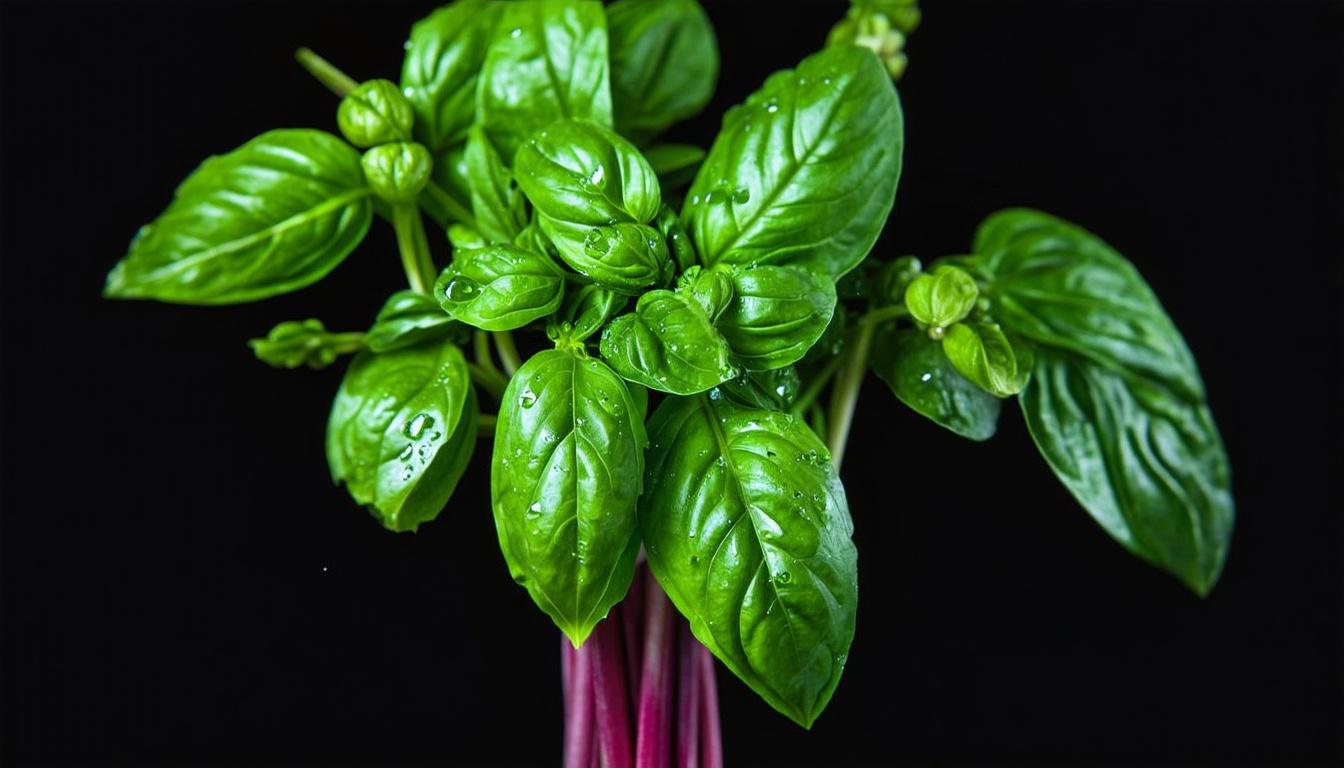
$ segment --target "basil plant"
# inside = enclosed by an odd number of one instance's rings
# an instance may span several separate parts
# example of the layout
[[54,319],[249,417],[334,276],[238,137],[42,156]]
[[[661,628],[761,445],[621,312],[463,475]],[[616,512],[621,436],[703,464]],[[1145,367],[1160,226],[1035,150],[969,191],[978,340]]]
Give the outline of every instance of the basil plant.
[[781,714],[809,728],[836,690],[854,637],[858,590],[853,522],[838,471],[862,380],[870,369],[911,409],[972,442],[992,438],[1004,401],[1016,400],[1045,463],[1097,523],[1123,546],[1204,596],[1219,579],[1234,519],[1227,460],[1194,358],[1156,297],[1130,263],[1093,233],[1037,210],[1004,209],[981,221],[968,252],[929,261],[871,253],[894,202],[904,150],[902,105],[892,80],[907,69],[901,46],[920,18],[909,0],[857,0],[821,50],[776,73],[726,114],[709,149],[659,141],[668,127],[702,110],[713,93],[719,63],[714,31],[696,0],[456,0],[412,26],[400,79],[356,82],[306,48],[298,60],[340,97],[334,131],[276,129],[204,162],[180,184],[164,213],[140,229],[106,280],[106,296],[213,305],[255,301],[310,286],[345,261],[378,218],[393,226],[409,288],[389,296],[366,330],[329,332],[317,318],[285,321],[252,344],[259,359],[276,366],[322,368],[350,355],[327,422],[326,453],[333,479],[390,531],[413,531],[440,516],[480,513],[449,507],[473,452],[489,450],[492,512],[509,572],[565,636],[566,765],[721,764],[713,657]]

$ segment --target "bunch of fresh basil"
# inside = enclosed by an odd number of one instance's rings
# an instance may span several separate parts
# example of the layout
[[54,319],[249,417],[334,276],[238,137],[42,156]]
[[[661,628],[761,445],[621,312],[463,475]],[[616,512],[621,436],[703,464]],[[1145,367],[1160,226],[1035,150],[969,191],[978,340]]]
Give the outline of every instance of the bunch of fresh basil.
[[[945,259],[926,270],[913,258],[866,262],[894,201],[903,150],[903,111],[890,77],[905,65],[863,46],[877,10],[847,18],[825,49],[778,73],[727,115],[710,150],[656,142],[667,127],[701,110],[713,93],[719,56],[708,18],[694,0],[457,0],[413,26],[399,85],[382,79],[356,84],[308,52],[307,64],[343,96],[337,115],[342,138],[316,129],[275,130],[201,164],[178,188],[169,208],[139,232],[107,280],[106,295],[192,304],[245,303],[301,288],[322,278],[355,250],[376,215],[393,222],[411,289],[390,296],[367,332],[331,334],[317,320],[283,323],[253,346],[271,364],[320,366],[355,351],[330,413],[326,450],[333,477],[393,531],[414,530],[444,510],[480,437],[493,437],[491,488],[500,546],[514,578],[577,645],[628,591],[639,552],[701,642],[771,705],[810,726],[835,690],[854,634],[858,582],[851,519],[836,468],[862,374],[870,366],[904,404],[973,441],[993,435],[1002,397],[1017,396],[1037,446],[1055,473],[1095,519],[1122,544],[1204,595],[1218,578],[1233,525],[1228,466],[1193,358],[1151,291],[1127,261],[1089,233],[1034,210],[1003,210],[982,223],[969,255]],[[511,331],[534,331],[545,348],[519,360]]]

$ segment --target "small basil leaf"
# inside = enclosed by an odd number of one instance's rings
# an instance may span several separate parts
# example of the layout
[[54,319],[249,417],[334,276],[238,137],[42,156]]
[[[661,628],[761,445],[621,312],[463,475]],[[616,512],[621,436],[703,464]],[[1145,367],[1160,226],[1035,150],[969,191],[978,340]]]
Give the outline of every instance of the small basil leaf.
[[1104,529],[1130,550],[1181,579],[1199,594],[1206,594],[1216,582],[1226,556],[1234,518],[1227,458],[1208,408],[1202,379],[1187,345],[1145,281],[1127,260],[1090,232],[1038,211],[1012,208],[990,216],[977,231],[974,256],[963,261],[989,279],[986,289],[994,319],[1035,344],[1037,361],[1032,381],[1019,398],[1035,441],[1057,476]]
[[550,349],[534,355],[516,372],[502,397],[492,461],[491,482],[494,513],[500,545],[512,575],[577,646],[630,588],[638,542],[635,503],[641,489],[646,438],[641,415],[624,382],[600,361]]
[[363,346],[360,333],[333,334],[328,332],[320,320],[311,318],[301,321],[285,321],[274,326],[264,338],[253,339],[248,342],[258,359],[272,366],[292,369],[303,365],[315,369],[321,369],[331,364],[342,354],[359,351]]
[[766,371],[748,371],[721,384],[720,389],[724,394],[735,402],[750,407],[769,410],[782,411],[788,410],[796,400],[801,390],[801,376],[793,365]]
[[365,346],[374,352],[380,353],[417,345],[427,342],[447,338],[459,344],[467,339],[463,327],[442,309],[433,297],[411,290],[403,290],[392,295],[377,314],[374,324],[364,335]]
[[657,135],[672,125],[701,111],[713,95],[719,67],[719,55],[713,28],[706,14],[695,0],[619,0],[606,7],[610,40],[612,95],[616,125],[624,134],[640,138]]
[[466,152],[466,162],[472,180],[471,198],[474,217],[481,234],[491,242],[510,242],[526,227],[528,220],[524,199],[507,168],[485,134],[478,126],[470,131]]
[[678,609],[686,616],[696,637],[769,704],[807,728],[827,705],[841,674],[853,638],[857,595],[856,551],[851,538],[853,529],[843,489],[824,446],[803,423],[784,413],[745,408],[704,397],[665,399],[648,423],[651,445],[646,476],[646,491],[640,499],[640,523],[651,569]]
[[835,284],[829,277],[802,268],[763,265],[755,267],[730,270],[733,283],[733,298],[715,325],[730,345],[737,360],[748,370],[766,370],[790,365],[800,360],[825,332],[836,305]]
[[548,237],[563,261],[580,274],[604,286],[622,293],[633,295],[664,280],[672,268],[666,243],[659,231],[647,225],[624,222],[596,227],[572,224],[542,217],[539,221],[542,232]]
[[914,256],[903,256],[896,259],[880,268],[875,276],[876,288],[872,292],[875,297],[884,304],[897,305],[905,302],[907,290],[913,281],[922,274],[922,262]]
[[482,248],[490,244],[483,235],[474,229],[461,224],[454,223],[447,227],[447,236],[453,251],[460,250]]
[[978,287],[973,277],[963,270],[951,265],[937,267],[933,273],[920,275],[910,281],[904,293],[904,302],[912,317],[920,323],[933,329],[947,328],[965,318],[975,306],[979,295]]
[[1229,466],[1212,414],[1202,401],[1184,399],[1143,377],[1128,377],[1062,349],[1039,349],[1031,381],[1020,396],[1021,404],[1032,438],[1058,478],[1087,511],[1113,537],[1134,554],[1172,574],[1198,594],[1207,595],[1217,581],[1225,560],[1234,520]]
[[878,332],[873,345],[871,361],[872,370],[887,383],[894,395],[903,403],[918,413],[959,435],[977,441],[987,440],[995,434],[1001,407],[1001,401],[960,375],[948,360],[939,343],[931,340],[923,333],[911,330],[898,330],[888,327]]
[[662,235],[675,265],[676,271],[683,272],[691,268],[696,262],[696,254],[690,239],[687,235],[674,211],[665,204],[661,208],[654,225]]
[[448,342],[407,348],[380,355],[367,351],[355,357],[346,373],[332,407],[327,430],[327,456],[334,482],[343,482],[351,495],[360,504],[369,505],[385,526],[394,531],[416,530],[418,525],[434,518],[447,502],[468,458],[475,439],[474,401],[466,363],[459,349]]
[[338,108],[337,120],[340,131],[356,147],[367,148],[385,143],[411,141],[414,116],[413,107],[395,83],[381,79],[374,79],[363,83],[342,98]]
[[530,202],[541,216],[562,222],[595,226],[625,222],[648,223],[656,216],[661,204],[661,195],[656,174],[635,146],[611,130],[595,124],[570,120],[555,123],[536,133],[518,151],[513,164],[519,183]]
[[998,397],[1004,397],[1021,392],[1030,372],[1030,361],[1017,359],[1022,355],[1021,348],[1013,345],[996,323],[957,323],[950,328],[942,338],[942,347],[946,356],[959,373],[985,391]]
[[626,296],[594,284],[580,286],[566,301],[567,306],[564,314],[572,326],[571,336],[574,340],[583,341],[597,331],[624,309],[630,299]]
[[477,115],[481,125],[504,157],[511,157],[530,135],[556,121],[570,118],[588,120],[608,127],[612,124],[606,19],[601,3],[590,0],[524,0],[506,3],[483,66],[477,97]]
[[361,159],[361,166],[368,183],[378,197],[390,203],[408,203],[413,201],[430,180],[433,162],[429,152],[423,145],[411,142],[399,142],[379,145],[366,151]]
[[563,298],[564,278],[558,267],[546,256],[506,244],[496,244],[480,249],[459,251],[437,280],[433,291],[444,310],[461,322],[488,331],[500,331],[516,329],[555,312]]
[[643,154],[659,178],[661,187],[664,192],[677,189],[692,181],[706,154],[705,150],[697,146],[684,144],[657,144],[643,149]]
[[413,107],[415,115],[414,138],[431,150],[441,170],[448,170],[441,156],[455,145],[461,144],[475,119],[477,82],[503,4],[489,0],[459,0],[441,7],[411,27],[401,78],[403,93]]
[[692,296],[665,290],[654,290],[641,295],[634,312],[617,317],[603,332],[600,343],[601,354],[618,374],[626,379],[663,392],[685,395],[706,391],[739,374],[730,361],[731,351],[727,343],[715,329],[700,304]]
[[145,298],[187,304],[228,304],[252,301],[296,290],[317,281],[339,264],[364,237],[372,216],[370,193],[362,175],[359,154],[338,138],[315,129],[272,130],[226,154],[206,159],[176,190],[172,203],[155,221],[140,228],[127,253],[108,275],[104,295],[117,298]]
[[691,295],[701,306],[712,322],[716,322],[721,314],[729,307],[734,297],[734,280],[722,270],[705,270],[694,264],[679,277],[677,291]]
[[689,192],[681,217],[706,264],[797,264],[836,278],[854,268],[870,251],[892,206],[901,166],[903,120],[899,100],[889,79],[871,52],[853,47],[835,47],[806,58],[793,73],[787,70],[771,76],[763,87],[726,115],[721,129]]

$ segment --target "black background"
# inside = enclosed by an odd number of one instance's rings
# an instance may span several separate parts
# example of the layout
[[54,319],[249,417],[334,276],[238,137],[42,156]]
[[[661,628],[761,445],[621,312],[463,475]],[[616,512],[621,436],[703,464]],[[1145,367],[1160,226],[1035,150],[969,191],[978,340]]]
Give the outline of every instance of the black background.
[[[1203,602],[1112,543],[1053,480],[1012,408],[991,444],[967,444],[902,409],[876,380],[866,386],[844,473],[857,524],[863,602],[848,668],[830,708],[809,734],[777,715],[725,672],[720,676],[727,755],[733,765],[1013,762],[1329,763],[1341,759],[1341,269],[1344,7],[1338,3],[928,2],[901,91],[907,114],[907,165],[879,254],[963,252],[980,217],[1009,203],[1037,206],[1084,224],[1129,256],[1151,282],[1198,355],[1234,467],[1238,525],[1222,584]],[[326,411],[341,370],[276,372],[254,361],[243,342],[281,319],[320,316],[333,328],[361,329],[402,279],[390,231],[381,225],[355,255],[317,287],[262,303],[216,310],[100,300],[103,275],[199,160],[274,126],[334,127],[335,100],[292,63],[292,48],[307,43],[358,77],[397,76],[405,32],[432,4],[187,4],[143,6],[3,6],[3,762],[8,763],[555,764],[561,740],[556,631],[506,575],[488,510],[484,450],[446,513],[416,536],[387,534],[328,480],[321,446]],[[710,3],[724,51],[720,92],[710,109],[676,135],[708,144],[723,109],[818,46],[844,3]]]

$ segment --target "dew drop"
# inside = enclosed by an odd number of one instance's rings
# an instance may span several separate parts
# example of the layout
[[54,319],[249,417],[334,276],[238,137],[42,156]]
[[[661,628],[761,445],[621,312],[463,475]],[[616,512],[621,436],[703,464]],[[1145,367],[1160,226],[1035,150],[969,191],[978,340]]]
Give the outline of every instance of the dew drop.
[[604,256],[610,252],[612,247],[610,240],[604,232],[600,229],[593,229],[586,236],[584,242],[585,250],[591,255],[598,257]]
[[408,462],[411,460],[413,453],[413,446],[408,444],[404,449],[399,456],[399,459],[404,462]]
[[412,46],[412,41],[408,39],[403,42],[403,50],[410,50]]
[[524,389],[519,398],[519,405],[523,408],[530,408],[537,402],[537,396],[529,389]]
[[541,503],[538,501],[529,506],[528,510],[529,516],[537,516],[541,514],[542,508]]
[[792,578],[790,571],[781,571],[776,578],[780,583],[787,584],[791,582]]
[[412,440],[419,440],[426,430],[433,427],[435,423],[434,417],[426,413],[419,413],[406,423],[403,429],[403,434],[408,438]]
[[448,281],[444,293],[447,300],[456,302],[469,300],[480,294],[481,289],[479,284],[471,278],[461,275],[456,275]]
[[520,37],[522,33],[521,28],[513,28],[509,33],[511,38],[516,39]]
[[746,204],[750,199],[750,191],[745,187],[739,187],[733,191],[732,200],[734,204]]
[[589,183],[593,185],[599,185],[605,180],[605,172],[602,165],[598,164],[588,178]]

